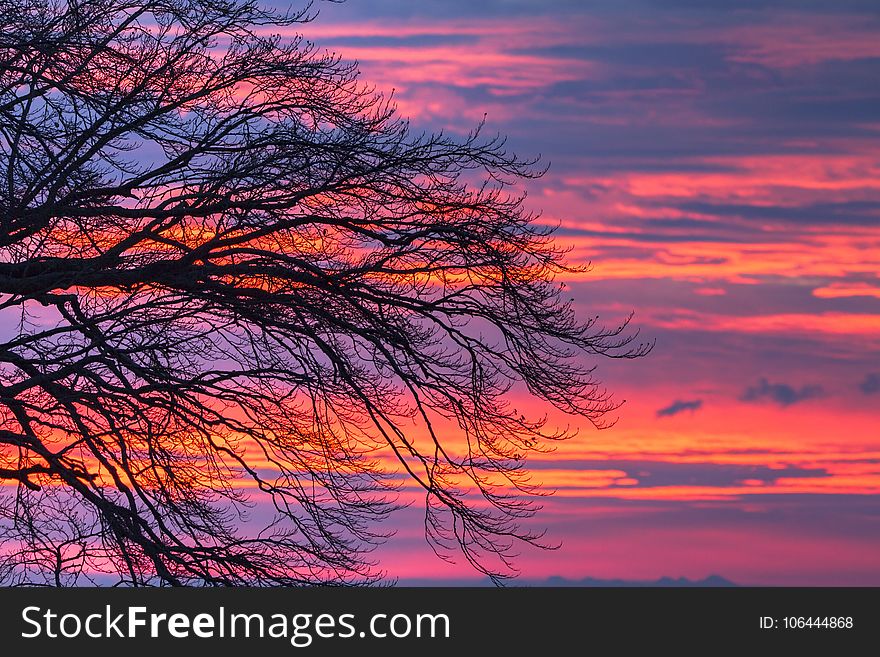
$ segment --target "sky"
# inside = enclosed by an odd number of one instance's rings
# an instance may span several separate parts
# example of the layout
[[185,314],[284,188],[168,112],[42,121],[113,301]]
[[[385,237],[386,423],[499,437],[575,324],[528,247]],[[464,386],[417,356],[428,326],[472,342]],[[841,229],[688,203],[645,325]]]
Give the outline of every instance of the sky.
[[[663,576],[695,578],[716,574],[743,585],[880,585],[880,175],[880,10],[873,0],[801,1],[618,0],[574,1],[350,0],[345,4],[318,3],[318,20],[300,28],[305,37],[360,64],[363,80],[395,95],[399,111],[420,128],[465,133],[485,116],[488,131],[507,134],[511,148],[524,156],[540,154],[550,171],[529,186],[528,208],[541,211],[576,263],[592,263],[591,271],[568,279],[580,312],[612,322],[634,311],[633,325],[657,344],[651,356],[636,361],[599,363],[598,375],[624,403],[611,429],[584,428],[578,437],[531,464],[538,480],[557,491],[534,521],[562,546],[554,551],[523,550],[517,565],[528,581],[550,577],[649,580]],[[466,565],[443,564],[425,546],[418,508],[395,517],[398,534],[377,553],[390,576],[406,580],[458,580],[475,576]]]

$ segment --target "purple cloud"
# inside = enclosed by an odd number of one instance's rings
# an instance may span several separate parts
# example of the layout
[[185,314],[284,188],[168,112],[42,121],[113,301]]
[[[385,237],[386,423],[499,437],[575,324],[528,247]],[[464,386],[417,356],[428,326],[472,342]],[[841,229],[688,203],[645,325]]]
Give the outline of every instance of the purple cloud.
[[665,417],[674,416],[680,413],[688,410],[692,412],[700,409],[703,404],[702,400],[698,399],[694,400],[677,400],[668,406],[660,409],[656,413],[657,417]]
[[880,392],[880,373],[873,372],[866,375],[864,380],[859,385],[859,389],[866,395],[871,395]]
[[782,383],[770,383],[766,378],[762,378],[757,384],[749,387],[741,395],[740,400],[747,402],[771,401],[785,407],[807,400],[824,396],[825,392],[823,386],[811,384],[796,388],[790,385]]

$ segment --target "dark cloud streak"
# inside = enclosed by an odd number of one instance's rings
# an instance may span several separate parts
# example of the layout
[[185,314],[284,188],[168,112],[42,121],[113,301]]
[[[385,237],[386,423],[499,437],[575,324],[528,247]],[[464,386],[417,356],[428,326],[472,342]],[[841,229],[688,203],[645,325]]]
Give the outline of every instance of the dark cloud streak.
[[694,412],[702,408],[703,403],[701,399],[694,400],[677,400],[665,407],[657,410],[656,415],[658,417],[669,417],[674,416],[685,411],[689,411]]
[[782,383],[770,383],[766,378],[762,378],[756,385],[748,386],[739,399],[745,402],[752,402],[771,401],[783,407],[787,407],[800,402],[825,396],[825,391],[823,387],[817,384],[811,384],[796,388],[790,385]]
[[534,471],[557,469],[593,471],[620,471],[626,473],[626,478],[635,480],[639,483],[613,484],[612,487],[639,488],[650,488],[674,486],[737,487],[743,486],[748,482],[758,482],[764,485],[773,485],[781,479],[827,477],[831,475],[825,468],[808,468],[792,465],[773,467],[761,465],[702,462],[678,462],[674,461],[614,459],[608,460],[577,460],[562,461],[538,461],[531,466]]

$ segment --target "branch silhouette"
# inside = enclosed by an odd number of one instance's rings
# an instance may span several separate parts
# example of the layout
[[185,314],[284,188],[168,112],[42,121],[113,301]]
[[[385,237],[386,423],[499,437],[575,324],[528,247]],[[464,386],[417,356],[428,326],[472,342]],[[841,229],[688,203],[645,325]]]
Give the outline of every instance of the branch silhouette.
[[513,573],[517,543],[541,543],[541,535],[521,528],[543,490],[531,483],[524,467],[528,454],[569,436],[514,408],[508,392],[517,390],[599,425],[616,404],[591,374],[597,357],[637,357],[649,350],[626,328],[577,318],[556,277],[575,270],[523,202],[517,183],[544,173],[536,160],[518,158],[479,126],[466,137],[419,133],[395,113],[392,100],[357,81],[357,67],[297,36],[283,39],[314,17],[310,9],[282,15],[246,0],[0,0],[0,477],[9,496],[0,516],[0,577],[5,583],[63,585],[104,573],[127,585],[271,585],[371,583],[383,576],[369,552],[390,533],[381,525],[415,487],[424,501],[426,538],[443,559],[459,555],[498,581]]

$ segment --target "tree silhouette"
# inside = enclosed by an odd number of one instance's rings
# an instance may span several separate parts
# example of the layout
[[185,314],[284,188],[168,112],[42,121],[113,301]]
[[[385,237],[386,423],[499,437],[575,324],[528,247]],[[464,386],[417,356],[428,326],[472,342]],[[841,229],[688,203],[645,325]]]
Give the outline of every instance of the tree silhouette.
[[523,458],[568,435],[514,408],[507,392],[523,392],[599,424],[615,403],[591,376],[592,356],[634,357],[647,351],[621,326],[609,329],[576,318],[556,275],[570,270],[551,236],[524,207],[516,183],[543,170],[507,152],[502,138],[419,134],[395,113],[391,100],[357,82],[357,68],[301,39],[272,35],[310,20],[310,13],[279,14],[244,0],[0,0],[0,476],[7,494],[0,517],[0,577],[4,583],[63,585],[110,574],[126,585],[272,585],[370,582],[381,576],[369,551],[388,534],[380,522],[418,491],[424,500],[426,536],[440,557],[462,554],[480,571],[497,578],[508,575],[515,544],[541,539],[520,525],[537,509]]

